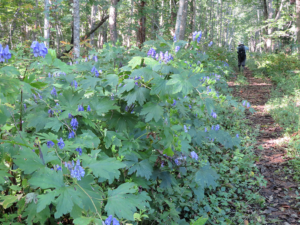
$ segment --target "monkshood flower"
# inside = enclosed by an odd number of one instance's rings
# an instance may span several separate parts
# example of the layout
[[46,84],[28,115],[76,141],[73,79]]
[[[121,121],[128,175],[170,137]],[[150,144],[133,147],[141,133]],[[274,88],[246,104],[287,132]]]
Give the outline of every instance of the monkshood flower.
[[11,57],[11,53],[10,53],[8,45],[7,44],[5,48],[4,49],[0,43],[0,62],[6,62],[4,61],[8,62],[8,61]]
[[173,99],[173,103],[172,106],[175,106],[176,105],[176,101],[177,100]]
[[98,60],[97,56],[93,56],[95,57],[93,58],[95,62],[98,62]]
[[88,60],[86,56],[85,58],[85,62],[89,61]]
[[76,118],[72,118],[71,122],[70,123],[70,124],[75,131],[77,129],[79,124],[78,123],[77,119]]
[[239,138],[239,134],[236,134],[236,137]]
[[217,118],[217,116],[216,111],[215,113],[212,109],[211,115],[213,118]]
[[57,96],[57,93],[55,88],[54,86],[51,92],[51,95],[56,96]]
[[111,225],[112,219],[112,215],[110,215],[105,221],[105,225]]
[[150,48],[147,54],[149,57],[155,58],[156,53],[155,49],[151,48]]
[[71,86],[75,85],[74,86],[76,90],[78,86],[78,84],[76,80],[75,79],[73,82],[72,80]]
[[65,147],[65,144],[62,138],[61,137],[58,141],[58,146],[61,150],[62,149]]
[[93,73],[94,73],[97,78],[99,76],[99,72],[98,71],[95,67],[94,65],[91,71]]
[[187,127],[186,126],[185,124],[184,127],[184,132],[187,133],[188,131]]
[[68,116],[68,118],[73,118],[72,114],[69,113]]
[[175,53],[176,53],[180,50],[180,46],[176,46],[175,49]]
[[42,96],[38,93],[37,93],[40,99],[42,99]]
[[189,105],[189,108],[192,109],[192,107],[193,106]]
[[198,160],[198,157],[197,152],[196,154],[193,150],[191,153],[191,157],[196,160]]
[[87,106],[87,111],[91,111],[90,105]]
[[164,60],[164,53],[162,52],[160,52],[160,59],[163,60]]
[[220,125],[218,124],[215,126],[215,130],[218,131],[220,129]]
[[[81,177],[84,177],[85,173],[84,169],[80,166],[80,160],[78,159],[76,163],[76,166],[73,168],[72,168],[70,172],[71,172],[71,176],[72,178],[76,178],[77,180],[81,180]],[[74,164],[73,160],[72,162],[72,166]]]
[[213,43],[212,40],[208,45],[208,47],[211,47]]
[[194,42],[195,40],[195,39],[198,33],[199,32],[195,31],[192,33],[192,38]]
[[205,126],[205,132],[207,132],[207,128]]
[[176,42],[177,41],[176,34],[175,34],[173,38],[173,42]]
[[199,43],[201,41],[202,33],[200,30],[198,33],[199,35],[197,39],[197,43]]
[[50,148],[54,146],[55,145],[53,141],[48,141],[47,143],[47,147]]
[[84,111],[84,109],[82,105],[78,105],[78,111]]
[[[60,171],[58,170],[62,171],[62,168],[58,165],[54,165],[54,169],[57,171]],[[53,170],[52,167],[51,170]]]
[[71,131],[68,136],[69,140],[70,139],[75,137],[75,133],[72,131]]
[[45,58],[46,54],[47,56],[48,50],[44,43],[42,42],[40,43],[36,41],[33,41],[31,45],[32,51],[33,49],[32,53],[34,54],[34,57],[43,56],[41,57]]
[[22,105],[24,106],[24,110],[28,109],[27,108],[27,105],[26,104]]
[[52,116],[54,112],[53,110],[49,109],[48,111],[48,115],[49,113],[51,117]]
[[214,125],[212,125],[211,130],[214,130]]
[[111,225],[120,225],[119,221],[115,218],[113,218],[113,224]]
[[155,59],[158,60],[159,60],[159,56],[158,52],[155,56]]
[[81,157],[82,153],[82,150],[79,146],[79,148],[76,148],[75,151],[77,151]]
[[244,100],[242,103],[243,107],[244,106],[246,105],[246,101]]
[[248,109],[250,107],[250,103],[248,101],[247,106]]
[[175,159],[174,161],[177,166],[178,166],[182,163],[177,159]]

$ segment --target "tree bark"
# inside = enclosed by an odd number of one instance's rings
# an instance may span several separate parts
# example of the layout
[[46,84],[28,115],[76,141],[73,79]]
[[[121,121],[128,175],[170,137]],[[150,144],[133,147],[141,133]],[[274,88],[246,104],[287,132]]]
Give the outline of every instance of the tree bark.
[[45,47],[49,47],[50,30],[49,15],[49,0],[44,0],[45,15],[44,18],[44,40],[45,38],[44,44],[47,46]]
[[146,36],[146,16],[144,10],[145,10],[145,6],[146,2],[143,0],[141,0],[139,5],[138,8],[139,19],[138,23],[139,25],[137,33],[137,47],[141,48],[143,43],[145,42]]
[[109,22],[110,34],[110,38],[114,46],[117,40],[117,6],[118,0],[111,0],[111,4],[109,14]]
[[80,0],[73,0],[73,23],[74,31],[73,29],[74,37],[74,57],[75,59],[80,57]]
[[181,24],[182,22],[183,11],[185,6],[185,0],[179,0],[179,9],[178,9],[176,22],[175,29],[175,35],[178,40],[179,37]]
[[[300,0],[296,0],[296,30],[297,44],[300,45]],[[298,56],[300,60],[300,48],[298,45]]]
[[185,38],[186,25],[187,21],[188,7],[188,0],[185,0],[184,9],[183,8],[182,19],[181,25],[180,27],[179,40],[184,40]]

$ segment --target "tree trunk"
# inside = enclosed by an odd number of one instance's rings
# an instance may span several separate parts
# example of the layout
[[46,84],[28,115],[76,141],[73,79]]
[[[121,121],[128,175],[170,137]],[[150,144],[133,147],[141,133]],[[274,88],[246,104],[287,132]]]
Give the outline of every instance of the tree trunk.
[[132,32],[133,20],[133,16],[134,4],[133,0],[131,0],[130,16],[130,23],[128,27],[127,36],[127,47],[130,47],[131,43],[130,45],[130,40],[132,36]]
[[48,47],[49,47],[50,30],[49,15],[49,0],[44,0],[45,15],[44,18],[44,37],[45,41],[44,42],[47,48]]
[[220,29],[219,42],[219,46],[222,47],[222,30],[223,16],[222,18],[223,12],[222,14],[223,6],[223,2],[224,1],[220,0],[220,23],[219,21],[220,25]]
[[[297,44],[300,45],[300,0],[296,0],[296,30]],[[300,59],[300,48],[298,45],[298,55]]]
[[171,19],[170,23],[171,27],[170,30],[171,28],[171,35],[174,36],[175,34],[176,18],[176,8],[177,0],[172,0],[170,1],[171,3]]
[[117,21],[117,6],[118,0],[111,0],[111,4],[109,12],[109,21],[110,37],[111,40],[114,46],[117,41],[117,25],[116,27]]
[[182,21],[183,12],[185,5],[185,0],[179,0],[179,8],[177,14],[176,24],[175,27],[175,35],[177,39],[179,38],[180,34],[180,29]]
[[138,8],[138,13],[139,19],[138,23],[139,25],[137,33],[137,47],[141,48],[143,43],[145,42],[146,36],[146,16],[144,10],[145,10],[145,6],[146,2],[143,0],[141,0],[139,5]]
[[[90,25],[90,30],[93,29],[94,25],[94,19],[95,15],[97,12],[97,7],[93,4],[91,8],[91,12]],[[90,43],[93,47],[94,43],[94,34],[95,33],[91,34],[90,41]]]
[[80,0],[73,0],[73,23],[74,31],[73,29],[74,45],[74,59],[79,58],[80,56]]

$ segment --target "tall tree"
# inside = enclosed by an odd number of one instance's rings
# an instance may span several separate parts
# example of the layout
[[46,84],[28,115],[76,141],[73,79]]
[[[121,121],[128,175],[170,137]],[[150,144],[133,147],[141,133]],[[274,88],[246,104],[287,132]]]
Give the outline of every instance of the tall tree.
[[188,1],[186,0],[179,0],[179,9],[178,9],[176,22],[175,29],[175,34],[177,39],[182,40],[184,39],[185,33],[186,23],[187,11],[187,7]]
[[118,0],[111,0],[111,4],[109,12],[109,24],[110,34],[110,38],[114,46],[117,40],[117,8]]
[[[296,30],[297,44],[300,45],[300,0],[296,0]],[[298,46],[298,53],[300,59],[300,46]]]
[[144,0],[140,0],[138,7],[138,17],[139,15],[138,25],[139,25],[137,33],[137,45],[140,49],[146,38],[146,21],[145,6],[146,2]]
[[74,59],[79,58],[80,54],[80,0],[73,0],[73,28],[74,46]]
[[44,42],[47,47],[49,47],[50,30],[49,13],[49,0],[44,0],[45,15],[44,18],[44,36],[45,42]]

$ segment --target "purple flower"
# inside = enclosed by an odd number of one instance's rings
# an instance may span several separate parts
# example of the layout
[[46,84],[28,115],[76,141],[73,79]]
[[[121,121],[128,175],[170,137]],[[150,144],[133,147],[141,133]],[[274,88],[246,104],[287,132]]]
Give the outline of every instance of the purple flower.
[[211,115],[213,118],[217,118],[217,114],[215,112],[214,113],[212,109]]
[[68,118],[73,118],[72,114],[69,113],[68,116]]
[[244,100],[242,104],[244,107],[246,105],[246,101]]
[[105,225],[111,225],[112,217],[112,215],[110,215],[105,221]]
[[196,160],[198,160],[198,157],[197,152],[196,154],[193,150],[191,153],[191,157]]
[[248,109],[250,107],[250,103],[248,101],[247,106]]
[[84,109],[82,105],[78,105],[78,111],[84,111]]
[[173,42],[176,42],[177,41],[176,34],[175,34],[173,38]]
[[63,149],[65,146],[64,142],[62,138],[61,137],[58,141],[58,147],[61,149]]
[[54,86],[51,92],[51,95],[56,96],[57,96],[57,93],[55,88]]
[[75,80],[74,80],[71,85],[73,86],[73,84],[76,90],[78,86],[78,84],[76,80]]
[[[81,180],[81,177],[84,177],[85,173],[84,169],[80,166],[80,160],[78,159],[76,163],[76,166],[73,168],[72,169],[70,172],[71,172],[71,176],[72,178],[76,178],[77,180]],[[73,160],[72,163],[73,164],[74,164]]]
[[211,47],[213,43],[212,40],[208,45],[208,47]]
[[218,131],[220,129],[220,125],[218,124],[215,126],[215,130]]
[[176,46],[175,49],[175,53],[176,53],[180,50],[180,46]]
[[173,103],[172,106],[175,106],[176,105],[176,101],[177,100],[173,99]]
[[149,57],[155,58],[156,54],[156,53],[155,49],[151,48],[150,48],[147,54]]
[[24,106],[24,110],[28,109],[27,108],[27,105],[26,104],[22,105]]
[[205,126],[205,132],[207,132],[207,128]]
[[34,54],[34,57],[38,57],[39,55],[39,43],[37,41],[33,41],[31,45],[31,47],[33,51],[32,53]]
[[54,169],[57,171],[61,170],[62,172],[62,168],[58,165],[54,165]]
[[181,164],[179,160],[177,159],[174,160],[174,161],[177,166],[179,166]]
[[47,147],[50,148],[54,146],[55,145],[53,141],[48,141],[47,143]]
[[98,62],[98,60],[97,56],[93,56],[95,57],[93,58],[95,62]]
[[70,124],[73,128],[75,131],[78,127],[78,122],[76,118],[72,118],[71,122],[70,123]]
[[212,125],[211,130],[214,130],[214,125]]
[[239,138],[239,134],[236,134],[236,137]]
[[162,162],[161,165],[161,167],[164,167],[164,162]]
[[159,56],[158,52],[155,56],[155,59],[158,60],[159,58]]
[[113,225],[120,225],[119,221],[115,218],[113,218]]
[[86,56],[85,58],[85,62],[89,61],[88,60]]
[[82,150],[79,146],[79,148],[76,148],[75,151],[77,151],[81,157],[82,153]]
[[187,133],[188,131],[187,127],[186,126],[185,124],[184,127],[184,132]]
[[189,105],[189,108],[192,109],[192,107],[193,106]]
[[87,106],[87,111],[91,111],[90,105]]
[[75,133],[72,131],[71,131],[68,136],[69,140],[70,139],[75,137]]
[[[5,45],[7,46],[3,49],[2,54],[3,59],[6,59],[7,63],[9,61],[7,60],[11,58],[11,53],[10,53],[8,45]],[[1,59],[1,55],[0,57]]]

